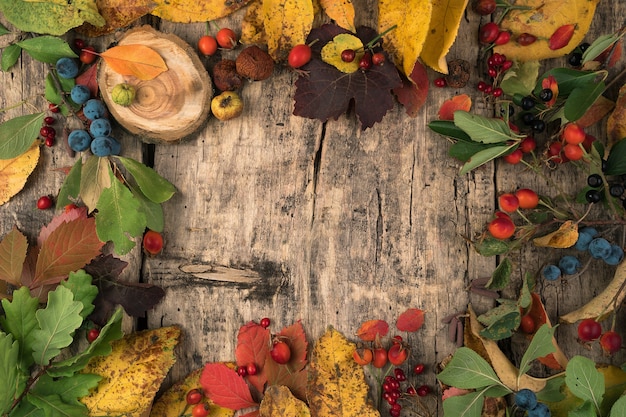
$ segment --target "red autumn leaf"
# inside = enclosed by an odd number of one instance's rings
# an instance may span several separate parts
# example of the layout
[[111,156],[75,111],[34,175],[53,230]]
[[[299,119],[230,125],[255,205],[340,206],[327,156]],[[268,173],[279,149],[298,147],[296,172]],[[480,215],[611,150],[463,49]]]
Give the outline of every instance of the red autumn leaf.
[[115,72],[122,75],[132,75],[142,80],[151,80],[168,69],[162,57],[153,49],[147,46],[139,44],[132,44],[130,45],[119,45],[108,49],[100,54],[110,68]]
[[303,327],[300,321],[299,321],[281,330],[276,336],[281,339],[285,338],[291,350],[291,358],[287,365],[289,365],[294,370],[301,370],[307,365],[307,352],[308,342],[307,342]]
[[260,413],[258,409],[257,409],[242,415],[241,417],[259,417],[260,415]]
[[470,97],[466,94],[462,94],[454,97],[445,101],[441,106],[438,114],[440,120],[454,120],[454,112],[458,110],[469,111],[472,105],[472,101]]
[[219,406],[235,410],[258,406],[259,404],[253,400],[248,386],[243,378],[238,375],[236,371],[230,368],[225,363],[209,363],[205,365],[199,380],[204,393],[212,401]]
[[370,320],[362,323],[361,326],[357,332],[357,336],[364,341],[375,341],[378,334],[380,338],[384,336],[388,333],[389,328],[388,323],[383,320]]
[[393,91],[398,101],[405,107],[407,115],[411,117],[416,117],[419,111],[426,101],[429,89],[429,82],[426,68],[417,60],[409,79],[402,77],[402,86],[394,89]]
[[418,309],[414,308],[410,308],[398,316],[396,324],[396,328],[401,331],[412,332],[419,330],[422,326],[424,322],[424,314],[423,310]]
[[91,65],[88,69],[76,77],[76,84],[83,85],[88,87],[92,97],[98,97],[98,90],[99,90],[97,82],[97,71],[98,65]]
[[64,212],[54,217],[53,218],[48,225],[42,227],[40,231],[39,235],[37,239],[37,244],[41,247],[53,231],[55,230],[63,223],[75,220],[80,218],[85,219],[87,218],[87,207],[77,207],[72,209],[67,212]]
[[264,328],[257,323],[251,321],[245,325],[241,326],[237,338],[237,345],[235,353],[237,366],[246,366],[251,363],[256,365],[257,371],[256,375],[250,375],[247,377],[249,382],[257,389],[259,393],[262,393],[267,379],[264,369],[266,358],[269,351],[270,337],[270,333],[268,329]]
[[548,45],[551,50],[557,50],[562,48],[566,46],[570,41],[573,35],[576,28],[576,24],[568,24],[559,27],[555,31],[551,36],[548,42]]
[[49,235],[41,247],[37,260],[33,282],[30,288],[57,283],[71,272],[82,268],[98,255],[104,243],[98,239],[95,226],[95,218],[79,218],[59,224]]
[[[349,32],[335,25],[327,24],[311,31],[306,43],[310,44],[317,39],[311,46],[314,58],[301,69],[307,72],[307,76],[300,77],[295,83],[296,89],[294,96],[295,103],[293,115],[326,121],[330,119],[336,119],[347,111],[353,104],[355,113],[361,124],[361,128],[365,130],[381,120],[388,110],[394,108],[393,89],[401,86],[401,79],[397,70],[388,58],[382,65],[374,65],[366,71],[358,70],[349,74],[340,71],[333,66],[322,61],[320,57],[322,47],[339,34]],[[377,36],[376,31],[370,28],[362,27],[357,29],[356,36],[365,44]]]
[[21,278],[27,254],[28,246],[27,238],[14,226],[12,230],[4,237],[0,243],[0,279],[19,287],[21,283]]
[[299,320],[298,322],[281,330],[276,336],[288,344],[291,351],[291,357],[288,363],[282,365],[275,362],[268,353],[264,369],[267,379],[269,385],[279,385],[287,386],[294,395],[302,400],[306,400],[306,388],[308,371],[304,369],[307,363],[307,349],[308,345],[302,324]]

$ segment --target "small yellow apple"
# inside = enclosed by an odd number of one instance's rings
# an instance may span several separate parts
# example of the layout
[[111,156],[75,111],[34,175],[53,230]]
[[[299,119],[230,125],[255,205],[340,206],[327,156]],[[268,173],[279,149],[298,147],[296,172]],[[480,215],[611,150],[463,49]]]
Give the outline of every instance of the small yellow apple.
[[236,92],[230,91],[225,91],[211,100],[211,109],[214,116],[218,119],[224,121],[240,116],[243,110],[243,102],[240,96]]

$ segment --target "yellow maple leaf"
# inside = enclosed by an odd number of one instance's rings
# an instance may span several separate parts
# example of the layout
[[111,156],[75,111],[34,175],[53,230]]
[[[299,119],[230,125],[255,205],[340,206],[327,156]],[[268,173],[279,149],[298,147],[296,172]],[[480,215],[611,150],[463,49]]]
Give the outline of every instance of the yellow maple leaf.
[[175,361],[174,348],[178,341],[181,330],[177,327],[172,326],[130,334],[112,343],[112,351],[109,355],[93,358],[82,372],[96,374],[103,377],[96,388],[81,400],[87,407],[91,416],[110,415],[124,415],[130,417],[139,417],[149,409],[154,397],[167,373]]
[[363,368],[355,362],[352,355],[356,348],[355,344],[349,341],[339,332],[330,326],[325,334],[319,338],[313,350],[310,364],[308,386],[308,400],[312,417],[329,417],[333,416],[354,417],[378,417],[381,415],[368,400],[368,386],[365,380]]
[[309,417],[311,414],[307,405],[292,394],[288,387],[284,386],[269,385],[265,391],[259,410],[261,417]]
[[436,71],[446,74],[448,73],[448,68],[446,56],[455,40],[468,0],[433,0],[432,13],[429,30],[427,34],[424,46],[420,56],[424,63]]
[[166,20],[182,23],[199,22],[204,22],[218,19],[227,16],[246,5],[253,0],[239,0],[235,1],[213,0],[198,1],[194,0],[154,0],[157,6],[151,13],[152,14]]
[[578,224],[571,221],[566,221],[560,226],[558,230],[541,237],[533,239],[533,243],[537,246],[541,247],[562,248],[568,248],[574,245],[578,238]]
[[334,20],[337,25],[352,32],[356,32],[354,24],[355,12],[353,4],[351,0],[319,0],[320,5],[328,17]]
[[380,0],[378,4],[378,31],[381,33],[396,25],[398,26],[384,37],[385,50],[390,54],[394,63],[407,77],[411,74],[424,45],[428,32],[433,8],[432,0]]
[[[501,29],[510,31],[512,35],[512,41],[494,48],[495,52],[506,55],[507,59],[512,59],[520,61],[539,60],[563,56],[570,52],[581,43],[589,28],[595,12],[596,6],[599,0],[526,0],[519,6],[526,6],[528,9],[510,10],[501,22]],[[560,26],[576,23],[575,31],[568,44],[559,49],[551,50],[548,45],[548,40]],[[538,38],[535,42],[525,47],[514,41],[521,33],[530,33]]]
[[35,168],[38,162],[40,154],[40,150],[38,144],[33,144],[30,149],[21,155],[12,159],[0,160],[0,205],[6,203],[12,197],[22,190],[29,176]]
[[311,0],[262,0],[262,13],[269,55],[276,61],[282,61],[286,59],[290,50],[294,45],[305,43],[306,38],[312,27],[314,18],[314,8]]

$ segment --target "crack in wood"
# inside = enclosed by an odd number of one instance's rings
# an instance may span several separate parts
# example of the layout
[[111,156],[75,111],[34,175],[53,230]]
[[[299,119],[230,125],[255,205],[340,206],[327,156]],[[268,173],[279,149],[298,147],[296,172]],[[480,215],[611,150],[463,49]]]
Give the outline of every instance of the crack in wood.
[[252,284],[258,282],[261,278],[260,274],[254,270],[246,269],[240,269],[204,264],[187,264],[183,265],[180,265],[179,269],[186,274],[192,275],[197,278],[215,281],[245,284]]

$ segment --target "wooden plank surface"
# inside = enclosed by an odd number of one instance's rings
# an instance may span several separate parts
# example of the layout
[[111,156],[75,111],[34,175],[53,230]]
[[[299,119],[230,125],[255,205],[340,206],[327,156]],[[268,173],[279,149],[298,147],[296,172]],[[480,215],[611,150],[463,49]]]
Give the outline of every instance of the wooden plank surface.
[[[427,102],[416,118],[409,118],[398,105],[375,127],[362,132],[353,113],[326,123],[292,116],[295,73],[280,66],[269,80],[245,84],[242,93],[246,105],[242,117],[224,123],[212,118],[195,137],[175,145],[145,145],[116,127],[116,134],[121,137],[125,155],[141,160],[142,155],[151,155],[155,170],[172,182],[179,190],[165,206],[165,251],[157,257],[145,257],[138,248],[123,259],[130,261],[124,279],[153,283],[166,289],[165,300],[147,314],[147,327],[178,324],[186,335],[177,349],[178,358],[167,383],[176,381],[208,361],[233,360],[238,327],[249,321],[270,316],[275,330],[301,319],[310,340],[317,339],[329,324],[352,338],[362,320],[381,318],[393,323],[398,314],[411,306],[426,310],[426,326],[418,333],[407,337],[413,347],[410,363],[424,362],[429,370],[413,382],[435,386],[434,365],[455,350],[440,319],[451,313],[463,311],[470,301],[479,311],[488,308],[492,302],[466,292],[469,280],[490,275],[498,260],[477,255],[465,240],[480,233],[495,211],[497,193],[527,187],[549,195],[551,188],[532,173],[500,163],[486,165],[465,176],[458,176],[459,163],[447,156],[449,144],[426,128],[444,100],[462,92],[474,96],[474,110],[488,114],[474,87],[481,77],[475,69],[467,88],[431,89]],[[36,210],[35,201],[41,194],[56,194],[65,175],[58,169],[72,165],[73,160],[61,146],[43,149],[42,160],[23,191],[0,209],[0,236],[15,225],[32,239],[53,214]],[[612,269],[594,263],[589,273],[568,282],[540,285],[551,319],[586,302],[611,279]],[[41,96],[46,68],[24,56],[11,72],[1,74],[0,107],[5,108],[29,96],[40,109],[46,106]],[[475,40],[480,17],[468,11],[449,57],[477,63],[479,50]],[[626,3],[602,1],[587,39],[616,30],[626,19]],[[538,270],[545,263],[559,259],[556,254],[529,248],[516,257],[515,278],[519,281],[522,270]],[[193,45],[206,28],[204,24],[176,24],[151,20],[156,29],[177,35]],[[567,355],[582,353],[600,358],[600,352],[589,352],[575,342],[575,326],[561,326],[558,331]],[[583,182],[567,169],[554,173],[554,180],[571,192]],[[20,107],[0,115],[0,121],[31,112],[32,108]],[[238,27],[243,13],[238,13],[217,23]],[[103,48],[116,38],[112,34],[92,41]],[[375,12],[359,17],[361,24],[374,24]],[[614,232],[614,241],[625,246],[622,228]],[[606,132],[603,124],[592,132],[600,138]],[[626,322],[620,320],[617,330],[626,335]],[[624,352],[607,361],[624,362]],[[547,63],[564,65],[564,59]],[[438,76],[429,70],[431,80]],[[128,319],[128,330],[135,324]]]

